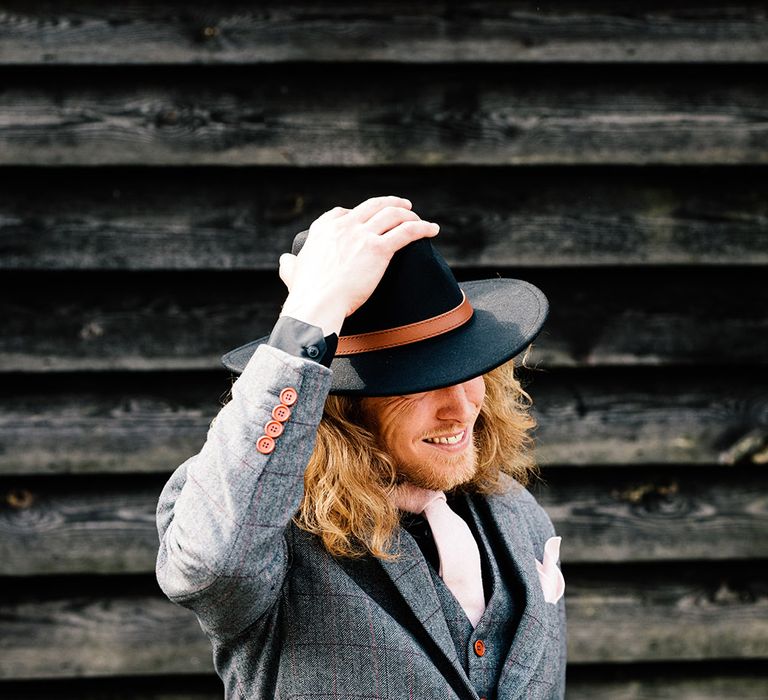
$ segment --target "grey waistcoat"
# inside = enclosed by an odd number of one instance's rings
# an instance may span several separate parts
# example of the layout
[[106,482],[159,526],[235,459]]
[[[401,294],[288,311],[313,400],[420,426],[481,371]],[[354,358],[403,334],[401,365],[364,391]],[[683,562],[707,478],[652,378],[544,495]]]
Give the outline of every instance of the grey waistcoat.
[[[524,596],[524,592],[519,588],[517,579],[502,576],[497,562],[477,512],[469,502],[472,520],[469,524],[478,543],[482,559],[488,562],[491,578],[492,595],[486,603],[486,610],[474,629],[460,604],[432,566],[429,567],[435,587],[458,658],[470,684],[480,696],[491,700],[496,698],[496,690],[503,662],[509,650],[516,627],[516,614],[515,595]],[[485,645],[482,656],[477,655],[474,646],[478,639]]]

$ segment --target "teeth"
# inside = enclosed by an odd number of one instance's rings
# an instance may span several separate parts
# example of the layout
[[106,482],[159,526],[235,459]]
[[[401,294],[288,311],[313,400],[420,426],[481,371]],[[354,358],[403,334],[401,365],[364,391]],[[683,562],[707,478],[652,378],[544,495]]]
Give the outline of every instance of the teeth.
[[464,431],[463,431],[457,435],[450,437],[428,438],[425,441],[438,444],[455,444],[461,441],[464,435]]

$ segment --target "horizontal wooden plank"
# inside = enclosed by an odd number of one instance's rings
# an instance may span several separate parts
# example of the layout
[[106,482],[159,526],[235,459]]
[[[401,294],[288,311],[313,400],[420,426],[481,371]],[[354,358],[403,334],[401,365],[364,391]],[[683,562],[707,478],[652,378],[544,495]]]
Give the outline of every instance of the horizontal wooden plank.
[[149,596],[87,597],[82,596],[42,601],[0,602],[0,651],[0,678],[53,678],[90,676],[209,672],[213,670],[210,645],[193,615],[157,594]]
[[756,2],[721,3],[715,8],[700,2],[656,3],[581,2],[538,5],[527,2],[401,2],[313,3],[306,0],[290,2],[227,3],[225,8],[197,2],[164,1],[161,12],[137,0],[118,3],[74,0],[55,3],[6,2],[0,25],[1,64],[57,64],[274,63],[284,61],[339,61],[425,63],[460,62],[734,62],[765,62],[768,58],[768,37],[762,5]]
[[[568,666],[594,662],[611,663],[768,658],[768,586],[752,565],[708,566],[687,566],[683,569],[635,567],[589,573],[564,567],[568,621]],[[7,679],[124,675],[185,674],[211,671],[210,645],[192,613],[172,604],[159,594],[137,592],[108,595],[105,584],[94,595],[54,593],[40,597],[5,595],[0,603],[0,678]]]
[[754,72],[691,71],[689,67],[667,68],[660,74],[622,69],[591,71],[531,67],[512,74],[507,66],[468,67],[458,66],[310,66],[278,72],[264,68],[242,69],[235,72],[211,68],[115,72],[84,69],[53,74],[23,71],[6,76],[0,99],[0,165],[198,165],[360,166],[367,165],[605,165],[768,164],[768,90]]
[[716,565],[710,562],[698,566],[688,563],[679,568],[669,564],[646,568],[640,566],[597,569],[592,574],[570,574],[566,567],[563,572],[566,582],[569,662],[633,662],[637,661],[764,658],[768,653],[768,637],[766,627],[768,616],[768,588],[764,575],[756,573],[755,562],[726,562]]
[[[618,371],[550,372],[528,370],[520,375],[534,402],[533,411],[539,425],[536,434],[536,452],[540,465],[666,465],[761,464],[765,461],[766,387],[748,367],[742,372],[730,367],[727,372],[678,368],[665,371],[648,369],[627,374]],[[64,376],[20,375],[16,381],[6,376],[0,407],[0,474],[113,473],[168,472],[202,447],[210,424],[230,388],[230,378],[204,375],[113,375],[106,379],[101,374]]]
[[[223,370],[219,360],[225,351],[270,334],[288,290],[273,272],[225,274],[163,273],[41,273],[5,272],[0,280],[0,314],[6,321],[0,339],[0,367],[7,372],[47,373],[69,371]],[[497,267],[456,270],[460,280],[500,277],[522,278],[538,286],[548,296],[550,312],[544,328],[535,341],[530,361],[550,369],[566,367],[765,364],[768,360],[768,292],[764,268],[702,269],[525,269]]]
[[0,693],[5,700],[47,700],[54,697],[60,700],[221,700],[225,696],[222,682],[211,669],[208,673],[179,676],[163,676],[103,677],[31,680],[0,681]]
[[352,207],[370,197],[394,192],[412,199],[415,214],[442,225],[436,243],[452,266],[579,267],[583,266],[768,265],[768,179],[749,169],[652,168],[647,170],[604,168],[529,169],[495,168],[433,168],[426,179],[419,169],[401,169],[396,175],[382,169],[362,169],[353,176],[346,170],[221,169],[77,169],[14,170],[0,194],[0,268],[32,270],[275,270],[280,253],[288,251],[293,236],[334,205]]
[[670,671],[668,666],[634,668],[630,665],[620,665],[613,673],[611,668],[604,665],[595,666],[590,679],[581,679],[578,666],[569,665],[567,673],[567,700],[649,700],[723,700],[727,698],[738,698],[742,700],[764,700],[768,683],[768,675],[755,666],[753,670],[730,669],[724,672],[712,667],[712,661],[697,663],[689,663],[676,673]]
[[[533,484],[529,488],[549,514],[562,541],[560,556],[565,563],[706,560],[768,558],[768,506],[764,495],[768,490],[768,474],[751,467],[724,471],[720,468],[672,469],[656,470],[559,470],[558,474],[545,473],[545,482]],[[103,574],[153,572],[158,548],[155,511],[164,480],[133,477],[129,480],[70,479],[62,483],[18,478],[0,482],[0,576],[15,576],[92,573]]]

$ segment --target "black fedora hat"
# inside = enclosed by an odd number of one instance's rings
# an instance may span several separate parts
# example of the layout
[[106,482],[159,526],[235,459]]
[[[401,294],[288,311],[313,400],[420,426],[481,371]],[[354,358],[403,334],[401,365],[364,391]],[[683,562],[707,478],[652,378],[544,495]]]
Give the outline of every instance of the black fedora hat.
[[[540,332],[548,314],[548,300],[542,291],[530,283],[519,279],[495,278],[458,283],[446,262],[428,238],[420,238],[397,251],[378,285],[368,300],[344,321],[336,354],[330,366],[333,376],[330,393],[367,396],[386,396],[416,393],[458,384],[483,374],[513,358],[528,346]],[[221,357],[222,365],[238,375],[242,372],[258,346],[268,341],[268,335],[229,351]],[[292,253],[297,255],[309,233],[303,230],[294,240]]]

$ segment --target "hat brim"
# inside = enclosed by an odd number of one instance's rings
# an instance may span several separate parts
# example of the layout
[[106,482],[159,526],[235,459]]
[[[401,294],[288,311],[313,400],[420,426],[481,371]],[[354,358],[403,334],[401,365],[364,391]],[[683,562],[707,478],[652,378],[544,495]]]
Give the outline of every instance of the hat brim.
[[[528,282],[516,279],[498,278],[459,283],[474,309],[472,319],[453,331],[422,341],[393,348],[347,356],[335,356],[330,366],[333,376],[330,393],[366,396],[393,396],[433,390],[460,383],[484,374],[516,356],[535,339],[547,318],[549,307],[547,298],[541,290]],[[233,372],[241,373],[258,346],[268,341],[269,335],[234,349],[221,357],[222,365]]]

